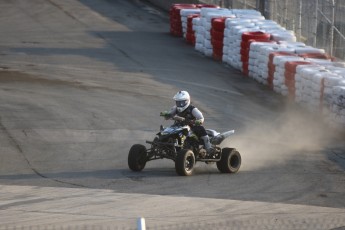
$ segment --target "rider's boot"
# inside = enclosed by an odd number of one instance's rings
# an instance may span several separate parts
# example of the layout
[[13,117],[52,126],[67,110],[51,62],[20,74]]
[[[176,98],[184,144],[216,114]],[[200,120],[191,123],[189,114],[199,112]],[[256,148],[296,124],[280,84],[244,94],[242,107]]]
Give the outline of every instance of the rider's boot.
[[216,151],[212,146],[210,142],[209,136],[207,134],[206,136],[202,136],[201,138],[204,142],[204,145],[206,149],[207,154],[205,155],[208,157],[213,156]]

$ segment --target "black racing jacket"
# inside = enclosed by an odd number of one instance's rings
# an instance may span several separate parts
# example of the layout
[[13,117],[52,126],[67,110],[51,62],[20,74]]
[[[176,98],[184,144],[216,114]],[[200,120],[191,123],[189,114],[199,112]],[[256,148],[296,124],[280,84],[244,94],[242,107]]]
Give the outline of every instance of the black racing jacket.
[[176,115],[182,117],[183,117],[188,121],[192,121],[196,119],[192,113],[192,112],[195,107],[196,106],[190,105],[183,111],[182,112],[178,112],[176,109],[177,113]]

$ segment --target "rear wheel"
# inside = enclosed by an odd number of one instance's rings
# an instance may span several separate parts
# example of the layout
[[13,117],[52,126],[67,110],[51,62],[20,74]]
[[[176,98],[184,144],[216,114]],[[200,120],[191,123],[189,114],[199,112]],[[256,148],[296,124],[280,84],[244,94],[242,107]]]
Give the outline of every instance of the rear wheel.
[[132,146],[129,152],[128,159],[128,164],[129,168],[133,171],[142,171],[144,168],[146,164],[147,160],[147,151],[145,146],[140,144],[136,144]]
[[195,164],[196,163],[195,158],[194,152],[188,149],[181,149],[177,155],[175,162],[175,168],[178,175],[183,176],[188,176],[192,175]]
[[220,172],[225,173],[236,173],[239,169],[241,165],[241,156],[239,152],[235,149],[231,148],[224,148],[223,147],[222,152],[221,160],[217,162],[217,167]]

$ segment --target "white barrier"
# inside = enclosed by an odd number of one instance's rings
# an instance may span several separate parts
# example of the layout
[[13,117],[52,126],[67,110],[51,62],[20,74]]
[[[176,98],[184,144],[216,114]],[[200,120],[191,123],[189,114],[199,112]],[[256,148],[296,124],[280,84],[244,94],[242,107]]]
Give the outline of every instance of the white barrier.
[[196,50],[203,53],[206,56],[211,57],[213,53],[213,47],[211,43],[211,34],[210,32],[212,27],[211,25],[211,21],[213,18],[226,17],[235,17],[231,10],[223,8],[201,8],[200,18],[199,29],[197,33],[197,41]]
[[256,26],[253,19],[240,18],[233,19],[226,19],[226,28],[224,33],[224,37],[226,38],[227,43],[224,42],[224,46],[227,47],[222,49],[224,54],[223,61],[235,68],[239,70],[243,70],[242,69],[243,64],[241,60],[241,49],[242,35],[244,32],[257,31],[260,29]]
[[186,38],[187,26],[187,17],[192,14],[200,14],[201,9],[197,8],[198,9],[182,9],[180,13],[181,17],[182,25],[183,37]]
[[303,61],[304,59],[300,57],[296,56],[276,56],[273,61],[274,65],[276,66],[275,69],[274,77],[273,82],[273,89],[274,91],[283,95],[286,96],[288,95],[288,89],[286,85],[285,84],[285,63],[289,61]]

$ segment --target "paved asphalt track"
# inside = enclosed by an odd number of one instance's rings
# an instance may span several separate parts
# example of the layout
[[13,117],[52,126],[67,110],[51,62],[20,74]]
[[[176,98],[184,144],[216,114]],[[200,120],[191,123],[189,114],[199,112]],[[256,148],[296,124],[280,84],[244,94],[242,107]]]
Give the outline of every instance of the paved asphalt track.
[[[307,112],[229,67],[201,55],[181,39],[170,36],[167,14],[137,1],[105,0],[0,0],[0,229],[135,229],[137,217],[145,217],[148,229],[345,229],[345,135],[326,127],[318,116]],[[151,140],[161,124],[170,125],[159,117],[159,112],[173,106],[172,96],[180,89],[189,90],[193,102],[204,114],[206,121],[205,126],[220,131],[236,129],[236,134],[225,144],[238,148],[242,155],[242,167],[237,174],[220,174],[215,166],[198,163],[194,175],[190,177],[176,176],[173,162],[168,160],[148,162],[143,172],[134,174],[127,167],[127,155],[131,145]]]

